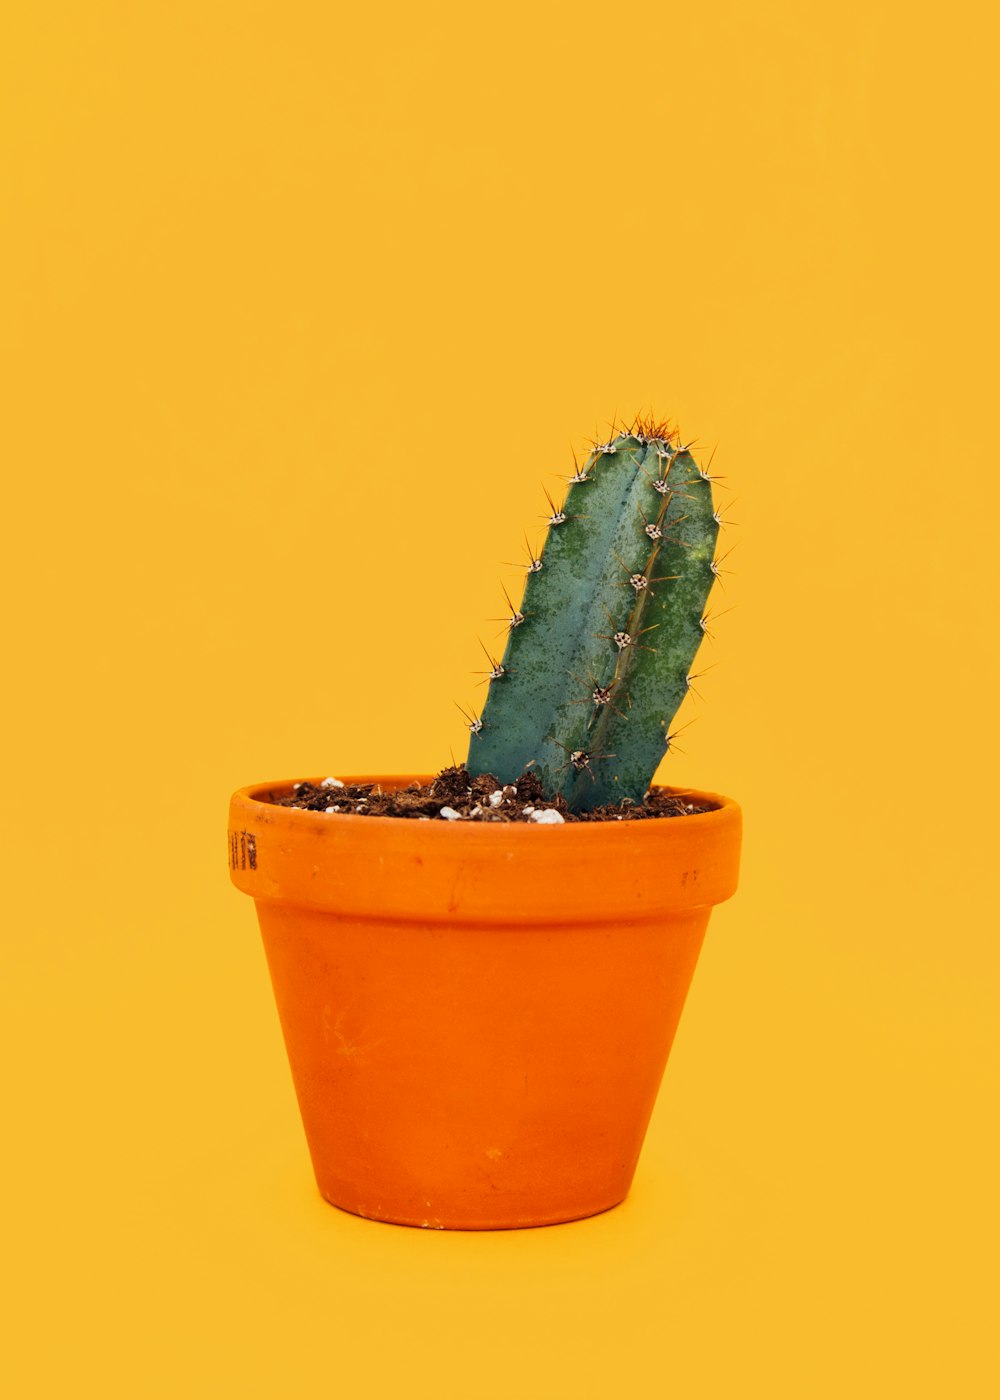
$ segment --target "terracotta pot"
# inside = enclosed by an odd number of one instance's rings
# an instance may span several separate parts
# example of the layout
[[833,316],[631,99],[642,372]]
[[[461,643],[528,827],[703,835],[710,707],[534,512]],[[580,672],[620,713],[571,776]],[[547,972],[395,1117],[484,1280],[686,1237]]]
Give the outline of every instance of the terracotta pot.
[[[742,818],[736,803],[713,794],[691,793],[687,800],[717,804],[712,812],[672,819],[551,826],[432,821],[319,813],[274,805],[265,798],[292,790],[285,782],[244,787],[231,800],[229,838],[232,881],[255,901],[282,1028],[319,1190],[335,1206],[368,1218],[426,1227],[480,1230],[534,1226],[586,1217],[621,1203],[629,1188],[711,910],[736,888]],[[395,788],[426,777],[345,778]]]

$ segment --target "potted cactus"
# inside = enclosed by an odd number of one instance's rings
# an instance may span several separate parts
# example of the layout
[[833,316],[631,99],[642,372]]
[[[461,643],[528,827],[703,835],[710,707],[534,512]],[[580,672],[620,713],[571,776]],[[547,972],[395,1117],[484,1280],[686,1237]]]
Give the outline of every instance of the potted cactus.
[[735,891],[740,843],[740,809],[721,795],[651,787],[707,626],[706,602],[717,572],[718,519],[709,475],[667,425],[640,420],[595,446],[572,473],[564,503],[552,502],[544,548],[527,559],[523,599],[510,605],[505,650],[490,660],[483,714],[470,713],[467,763],[437,776],[389,775],[261,784],[238,791],[231,800],[229,842],[231,879],[254,898],[318,1188],[329,1202],[369,1218],[434,1228],[506,1228],[578,1219],[618,1205],[628,1191],[712,906]]

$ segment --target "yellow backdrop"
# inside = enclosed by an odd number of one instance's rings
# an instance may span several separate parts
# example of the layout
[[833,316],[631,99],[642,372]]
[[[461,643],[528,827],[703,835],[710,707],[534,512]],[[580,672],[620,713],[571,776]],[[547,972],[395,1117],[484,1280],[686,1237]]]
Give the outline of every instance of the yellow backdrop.
[[[46,0],[11,8],[3,50],[3,397],[6,740],[3,1026],[10,1083],[4,1113],[6,1364],[15,1396],[97,1396],[710,1397],[977,1396],[991,1393],[996,1157],[996,681],[995,248],[993,10],[984,4],[617,3],[369,4],[351,10],[310,0]],[[326,1207],[312,1183],[251,905],[228,886],[224,831],[229,791],[251,781],[316,773],[430,771],[463,754],[463,721],[507,582],[571,458],[612,416],[652,409],[715,453],[736,543],[694,720],[660,779],[731,792],[746,808],[743,888],[714,918],[631,1198],[607,1216],[551,1230],[476,1236],[381,1227]]]

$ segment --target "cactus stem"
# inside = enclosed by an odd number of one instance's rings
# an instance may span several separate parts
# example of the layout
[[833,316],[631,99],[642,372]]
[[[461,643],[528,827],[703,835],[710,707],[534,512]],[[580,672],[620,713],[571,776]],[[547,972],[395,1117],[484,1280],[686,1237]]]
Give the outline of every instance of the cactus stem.
[[[599,423],[593,443],[575,451],[556,484],[546,490],[548,535],[544,551],[534,551],[526,534],[527,576],[517,606],[507,594],[506,647],[499,661],[487,651],[490,680],[496,679],[483,709],[482,743],[470,744],[469,772],[492,772],[510,782],[534,758],[543,784],[562,794],[572,812],[626,796],[638,801],[671,740],[671,714],[698,679],[692,669],[697,646],[713,628],[706,597],[719,574],[726,571],[725,554],[715,550],[722,520],[709,489],[714,463],[702,470],[675,428],[647,414],[620,428],[616,414],[609,439]],[[603,615],[608,633],[592,633]],[[543,553],[545,578],[529,576],[541,570]],[[659,575],[660,568],[674,568],[675,574]]]

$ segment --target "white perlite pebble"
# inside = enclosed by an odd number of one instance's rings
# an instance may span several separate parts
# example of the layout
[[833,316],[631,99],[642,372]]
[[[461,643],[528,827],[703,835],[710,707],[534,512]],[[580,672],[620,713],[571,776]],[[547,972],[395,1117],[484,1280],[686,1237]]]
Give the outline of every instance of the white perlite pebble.
[[335,813],[340,811],[340,807],[337,805],[332,805],[323,810],[327,813]]
[[525,806],[522,810],[522,815],[527,816],[531,816],[536,810],[533,806]]
[[327,777],[322,780],[320,787],[323,788],[343,788],[344,784],[342,781],[334,777]]
[[489,794],[487,799],[491,807],[496,808],[503,802],[504,796],[503,790],[498,789]]
[[476,817],[482,814],[482,807],[478,804],[471,808],[469,813],[469,817],[472,818]]
[[439,816],[444,819],[450,821],[457,820],[461,820],[461,814],[449,806],[446,806],[440,809]]
[[539,824],[563,824],[565,819],[559,811],[555,809],[547,809],[542,811],[532,810],[529,820]]

